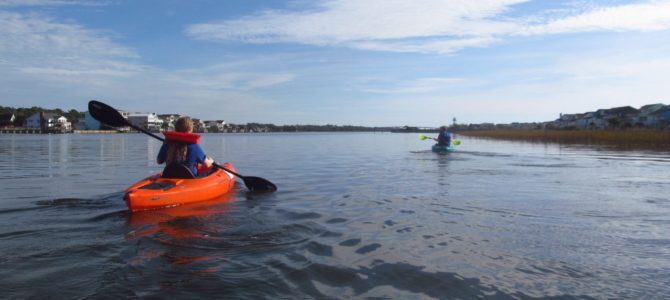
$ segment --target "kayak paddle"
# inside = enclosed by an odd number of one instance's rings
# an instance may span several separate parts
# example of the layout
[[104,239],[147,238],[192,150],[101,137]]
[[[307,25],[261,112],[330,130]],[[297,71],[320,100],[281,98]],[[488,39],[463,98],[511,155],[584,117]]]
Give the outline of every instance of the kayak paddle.
[[433,139],[435,139],[430,137],[429,137],[423,134],[420,134],[419,136],[420,140]]
[[[423,134],[420,134],[419,136],[420,140],[424,140],[429,139],[437,140],[437,139],[430,137],[427,136]],[[460,140],[454,139],[453,141],[452,139],[452,144],[455,145],[459,145],[461,144]]]
[[[88,105],[90,115],[102,123],[112,127],[123,127],[127,126],[146,134],[164,142],[164,139],[142,128],[140,128],[132,124],[115,109],[108,105],[99,101],[91,100]],[[216,163],[213,163],[213,165],[242,179],[247,187],[250,191],[269,192],[277,191],[276,185],[269,181],[263,178],[250,176],[243,176]]]

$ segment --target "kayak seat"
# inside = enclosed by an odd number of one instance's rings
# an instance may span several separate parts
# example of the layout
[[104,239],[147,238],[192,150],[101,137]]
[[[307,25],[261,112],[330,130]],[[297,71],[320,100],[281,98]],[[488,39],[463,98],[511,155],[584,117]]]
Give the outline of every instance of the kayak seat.
[[195,178],[195,177],[191,170],[186,166],[180,163],[173,164],[167,165],[164,169],[161,177],[165,178],[186,179],[191,179]]

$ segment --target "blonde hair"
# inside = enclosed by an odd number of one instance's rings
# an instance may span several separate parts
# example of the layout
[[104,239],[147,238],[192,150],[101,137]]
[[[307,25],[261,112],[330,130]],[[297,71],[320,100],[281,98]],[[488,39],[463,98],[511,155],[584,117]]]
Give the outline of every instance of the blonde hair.
[[[186,160],[187,148],[187,144],[182,142],[172,142],[171,140],[168,144],[166,159],[166,166],[175,163],[181,163]],[[187,116],[185,116],[178,119],[175,124],[175,131],[179,132],[190,133],[193,131],[193,122],[191,118]]]

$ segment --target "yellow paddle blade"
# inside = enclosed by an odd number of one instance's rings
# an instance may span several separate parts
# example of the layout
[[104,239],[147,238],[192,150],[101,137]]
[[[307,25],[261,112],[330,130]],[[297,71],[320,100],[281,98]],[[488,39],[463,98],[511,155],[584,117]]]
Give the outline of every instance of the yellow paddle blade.
[[428,139],[428,137],[422,134],[420,134],[419,137],[422,141],[423,140]]
[[460,145],[461,144],[460,140],[453,140],[453,145]]

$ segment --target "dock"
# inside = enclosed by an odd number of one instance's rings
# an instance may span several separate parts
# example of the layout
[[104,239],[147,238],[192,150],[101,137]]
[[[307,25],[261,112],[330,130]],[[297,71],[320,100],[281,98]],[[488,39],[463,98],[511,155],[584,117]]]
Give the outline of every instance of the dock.
[[61,133],[59,132],[48,132],[50,131],[44,132],[38,128],[0,128],[0,134],[32,134],[53,133]]

